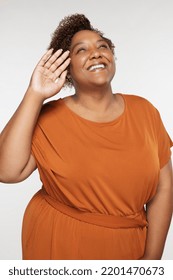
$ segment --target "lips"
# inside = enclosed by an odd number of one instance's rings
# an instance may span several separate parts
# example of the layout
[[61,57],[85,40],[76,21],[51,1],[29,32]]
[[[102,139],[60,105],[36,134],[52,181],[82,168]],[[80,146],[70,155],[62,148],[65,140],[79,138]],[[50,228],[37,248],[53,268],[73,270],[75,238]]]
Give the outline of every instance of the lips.
[[88,67],[87,70],[93,72],[91,71],[95,71],[99,69],[105,69],[106,67],[106,65],[102,63],[98,64],[95,64]]

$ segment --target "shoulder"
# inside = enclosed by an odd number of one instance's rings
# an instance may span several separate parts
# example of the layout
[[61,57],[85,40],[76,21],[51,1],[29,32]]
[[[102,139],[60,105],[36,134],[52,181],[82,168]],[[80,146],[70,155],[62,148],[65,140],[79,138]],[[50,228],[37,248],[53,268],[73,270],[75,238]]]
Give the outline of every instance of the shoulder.
[[154,105],[147,99],[143,97],[138,95],[128,94],[123,94],[125,101],[127,106],[132,109],[135,110],[142,112],[144,112],[152,114],[158,114],[158,111]]
[[135,105],[135,104],[139,106],[139,105],[144,106],[154,107],[152,103],[147,99],[141,96],[132,94],[122,94],[127,101]]
[[61,97],[60,99],[54,100],[49,101],[43,104],[42,108],[39,115],[38,122],[39,124],[44,123],[48,123],[54,121],[56,118],[57,120],[57,115],[61,115],[63,111],[62,101]]

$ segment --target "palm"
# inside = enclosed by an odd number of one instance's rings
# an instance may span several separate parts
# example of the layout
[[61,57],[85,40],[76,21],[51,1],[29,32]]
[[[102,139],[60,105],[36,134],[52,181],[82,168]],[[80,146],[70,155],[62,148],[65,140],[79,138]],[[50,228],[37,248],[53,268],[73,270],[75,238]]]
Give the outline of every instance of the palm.
[[45,99],[53,96],[59,92],[65,83],[66,73],[65,69],[66,69],[70,62],[70,61],[69,57],[67,60],[68,53],[67,52],[60,56],[61,52],[60,50],[51,56],[49,51],[45,54],[37,65],[34,71],[32,76],[30,85],[33,89],[36,92],[42,95]]
[[61,83],[55,83],[55,79],[53,74],[48,70],[44,69],[44,67],[38,66],[37,66],[33,74],[32,81],[32,85],[37,93],[38,92],[39,92],[46,97],[50,97],[55,94],[60,90],[62,86]]

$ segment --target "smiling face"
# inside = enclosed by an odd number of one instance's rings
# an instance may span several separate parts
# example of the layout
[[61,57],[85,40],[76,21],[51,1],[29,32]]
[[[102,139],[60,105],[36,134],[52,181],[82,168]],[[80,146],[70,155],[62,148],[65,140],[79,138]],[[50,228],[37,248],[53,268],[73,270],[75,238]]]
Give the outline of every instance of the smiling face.
[[73,36],[70,49],[71,64],[70,65],[70,72],[73,82],[74,88],[80,88],[83,86],[87,87],[96,86],[101,86],[110,84],[111,81],[115,73],[115,62],[113,53],[105,39],[103,39],[100,35],[93,31],[87,30],[83,30],[78,32]]

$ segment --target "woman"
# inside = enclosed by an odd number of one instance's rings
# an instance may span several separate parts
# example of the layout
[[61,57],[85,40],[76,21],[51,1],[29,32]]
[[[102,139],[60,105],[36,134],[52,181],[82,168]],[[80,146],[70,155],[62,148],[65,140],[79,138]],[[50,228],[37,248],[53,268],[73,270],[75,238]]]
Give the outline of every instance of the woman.
[[[136,96],[121,94],[114,94],[111,87],[111,82],[115,73],[114,46],[111,41],[103,36],[102,32],[92,27],[88,19],[84,15],[76,14],[63,19],[54,33],[49,49],[39,62],[34,71],[27,91],[19,107],[1,134],[0,145],[1,150],[0,159],[0,178],[2,182],[11,183],[19,182],[25,179],[37,168],[43,185],[41,190],[31,199],[24,216],[22,237],[23,253],[23,259],[161,259],[172,213],[172,173],[170,148],[173,144],[164,127],[158,112],[152,104],[143,98]],[[75,94],[62,99],[51,101],[43,105],[44,101],[58,93],[64,85],[73,86],[75,90]]]

